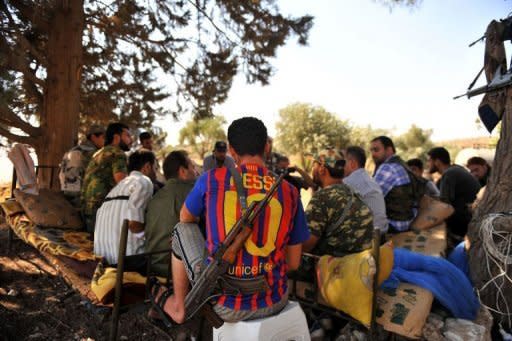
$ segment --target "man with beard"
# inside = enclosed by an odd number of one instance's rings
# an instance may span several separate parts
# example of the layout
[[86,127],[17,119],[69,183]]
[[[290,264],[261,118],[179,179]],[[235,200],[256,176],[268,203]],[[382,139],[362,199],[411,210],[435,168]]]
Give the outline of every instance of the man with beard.
[[482,187],[486,186],[490,176],[491,171],[491,167],[486,160],[479,156],[475,156],[468,159],[466,166],[469,170],[472,175],[477,179]]
[[313,170],[313,180],[321,189],[315,192],[306,209],[306,218],[311,234],[309,239],[303,245],[304,251],[319,255],[327,254],[339,257],[367,249],[371,246],[373,226],[373,219],[371,211],[358,194],[342,182],[345,160],[322,161],[317,159],[314,163]]
[[212,154],[204,158],[203,163],[203,171],[204,173],[212,169],[220,168],[221,167],[232,168],[236,167],[233,158],[227,154],[227,146],[226,142],[222,141],[217,141],[214,146]]
[[411,222],[417,213],[415,207],[417,207],[418,203],[416,198],[422,195],[415,195],[411,180],[412,172],[410,175],[407,167],[402,159],[396,155],[396,151],[392,140],[386,136],[378,136],[371,141],[370,150],[373,159],[375,163],[376,170],[374,174],[374,179],[381,188],[384,198],[386,206],[386,214],[388,218],[389,226],[389,231],[394,233],[407,231]]
[[427,161],[429,172],[431,173],[440,172],[442,176],[439,182],[440,192],[440,199],[450,204],[454,207],[455,211],[453,215],[446,219],[446,222],[449,234],[449,242],[453,242],[461,241],[467,232],[468,225],[471,219],[471,213],[468,206],[474,201],[480,188],[478,181],[467,171],[463,167],[456,165],[451,165],[449,152],[444,147],[437,147],[432,149],[427,153],[429,157]]
[[88,232],[94,233],[95,220],[97,211],[106,196],[113,187],[127,176],[127,159],[124,152],[129,151],[133,139],[127,126],[119,122],[109,124],[106,131],[105,146],[94,154],[86,170],[81,194],[82,212]]

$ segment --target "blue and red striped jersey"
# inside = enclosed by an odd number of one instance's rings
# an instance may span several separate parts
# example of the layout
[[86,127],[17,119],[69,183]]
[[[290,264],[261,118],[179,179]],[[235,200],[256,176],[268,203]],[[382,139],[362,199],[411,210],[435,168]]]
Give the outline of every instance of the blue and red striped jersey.
[[[239,253],[235,262],[228,270],[229,275],[244,278],[250,278],[260,275],[264,275],[270,288],[267,292],[248,295],[224,295],[219,298],[217,303],[226,307],[237,310],[254,310],[271,306],[281,300],[287,289],[287,269],[285,249],[286,245],[300,244],[309,238],[309,230],[305,219],[304,212],[297,189],[284,180],[266,208],[254,222],[252,237],[247,240],[244,248]],[[242,213],[235,183],[229,168],[222,167],[204,173],[197,181],[193,189],[189,194],[185,202],[186,207],[194,216],[204,217],[206,224],[206,246],[211,255],[215,251]],[[261,200],[272,185],[275,179],[266,168],[255,164],[244,164],[235,170],[241,173],[243,187],[246,193],[248,206],[253,200]]]

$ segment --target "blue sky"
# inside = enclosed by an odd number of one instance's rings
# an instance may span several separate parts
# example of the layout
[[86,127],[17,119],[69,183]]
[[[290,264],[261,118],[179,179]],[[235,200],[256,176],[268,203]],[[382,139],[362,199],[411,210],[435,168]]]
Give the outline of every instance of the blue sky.
[[[279,109],[298,101],[321,106],[354,124],[390,129],[396,133],[402,133],[412,124],[431,129],[435,140],[488,135],[484,129],[478,129],[475,122],[481,96],[470,100],[464,98],[454,101],[452,97],[464,91],[483,64],[484,43],[479,43],[469,49],[468,44],[483,35],[490,20],[506,17],[512,10],[512,1],[494,0],[423,0],[418,8],[397,7],[392,10],[372,0],[287,0],[278,2],[283,13],[297,15],[308,13],[316,18],[310,34],[309,45],[305,47],[299,46],[293,38],[281,49],[273,62],[276,71],[269,86],[247,85],[243,75],[237,76],[226,102],[215,109],[215,113],[224,115],[228,122],[248,114],[263,118],[271,134],[275,134],[275,125]],[[167,119],[159,123],[170,135],[168,143],[176,144],[176,132],[190,117],[183,116],[180,123]],[[483,85],[484,76],[478,84]]]

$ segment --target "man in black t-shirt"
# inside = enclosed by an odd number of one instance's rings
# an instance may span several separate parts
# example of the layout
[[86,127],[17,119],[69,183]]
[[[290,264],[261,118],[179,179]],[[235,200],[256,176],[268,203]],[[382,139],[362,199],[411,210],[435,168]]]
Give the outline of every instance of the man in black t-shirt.
[[466,235],[469,223],[471,219],[471,213],[468,206],[474,201],[480,188],[478,181],[466,170],[462,167],[457,165],[451,165],[449,152],[444,147],[438,147],[431,149],[428,153],[428,167],[430,173],[439,172],[443,175],[439,181],[440,195],[440,199],[452,205],[455,210],[454,214],[446,220],[448,231],[451,239],[460,240]]

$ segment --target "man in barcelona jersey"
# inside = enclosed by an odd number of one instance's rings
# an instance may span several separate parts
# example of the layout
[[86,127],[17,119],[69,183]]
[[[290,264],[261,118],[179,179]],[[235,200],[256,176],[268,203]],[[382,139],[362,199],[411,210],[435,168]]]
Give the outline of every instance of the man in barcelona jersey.
[[[261,200],[277,178],[265,167],[264,156],[268,149],[266,128],[261,120],[251,117],[245,117],[232,122],[228,129],[229,151],[237,164],[237,168],[217,168],[204,173],[196,182],[194,187],[188,196],[180,212],[180,223],[176,226],[172,242],[173,255],[171,260],[174,291],[162,306],[164,311],[177,323],[183,322],[187,313],[184,304],[185,297],[189,290],[189,285],[194,283],[208,262],[208,258],[219,246],[242,213],[243,207],[248,207],[251,202]],[[287,271],[297,269],[301,259],[302,243],[310,237],[302,206],[297,189],[284,180],[265,209],[254,222],[252,235],[247,241],[224,277],[230,288],[237,288],[241,294],[234,294],[233,290],[220,291],[213,305],[214,310],[224,321],[231,322],[261,318],[279,313],[286,305],[288,300]],[[197,223],[200,219],[205,221],[205,236],[204,238]],[[165,299],[164,290],[160,289],[156,297]]]

